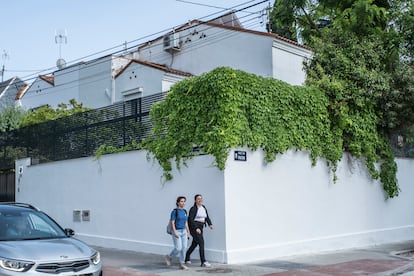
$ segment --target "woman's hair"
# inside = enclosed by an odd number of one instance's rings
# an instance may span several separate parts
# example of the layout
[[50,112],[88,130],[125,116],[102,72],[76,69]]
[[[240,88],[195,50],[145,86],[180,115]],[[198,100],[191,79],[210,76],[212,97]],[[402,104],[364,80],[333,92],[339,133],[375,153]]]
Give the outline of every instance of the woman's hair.
[[186,197],[184,196],[179,196],[178,198],[177,196],[176,205],[178,208],[179,203],[182,199],[186,200]]
[[197,194],[194,196],[194,200],[198,199],[196,198],[200,196],[201,197],[203,196],[201,194]]

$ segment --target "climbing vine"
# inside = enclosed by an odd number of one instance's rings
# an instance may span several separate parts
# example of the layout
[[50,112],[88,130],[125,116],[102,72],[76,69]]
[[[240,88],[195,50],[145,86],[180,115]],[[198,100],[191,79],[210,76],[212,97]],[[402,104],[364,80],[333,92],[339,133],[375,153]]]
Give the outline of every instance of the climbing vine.
[[135,140],[131,140],[133,141],[129,144],[125,146],[121,147],[117,147],[110,145],[103,144],[99,146],[95,153],[95,157],[98,161],[102,156],[102,155],[120,153],[133,150],[138,150],[142,149],[142,147],[141,143],[140,143]]
[[252,149],[262,148],[266,153],[266,161],[271,162],[280,154],[290,149],[304,150],[309,151],[313,164],[319,156],[329,161],[331,165],[335,165],[342,155],[341,145],[334,142],[334,136],[330,129],[329,115],[327,111],[328,102],[326,97],[318,90],[309,87],[293,86],[278,80],[260,77],[237,70],[222,67],[200,76],[184,80],[174,86],[167,96],[165,101],[156,104],[151,111],[151,118],[153,125],[153,137],[145,142],[145,148],[152,153],[164,169],[166,178],[171,179],[170,172],[172,167],[170,161],[174,159],[178,168],[193,156],[193,147],[198,146],[203,153],[213,155],[218,168],[223,170],[230,149],[239,146],[246,146]]
[[[166,181],[172,179],[171,171],[173,161],[178,169],[196,154],[193,149],[197,147],[205,154],[214,155],[216,167],[224,169],[230,148],[245,146],[255,150],[260,148],[264,150],[266,162],[272,162],[279,155],[290,149],[308,151],[313,165],[319,157],[326,159],[335,176],[336,165],[345,149],[357,157],[365,157],[367,168],[374,179],[380,178],[389,198],[398,195],[398,187],[396,181],[396,165],[387,139],[376,131],[377,116],[370,110],[347,110],[341,113],[338,109],[333,109],[325,93],[316,88],[303,86],[293,86],[275,79],[262,77],[225,67],[221,67],[197,77],[188,78],[174,85],[164,101],[157,103],[152,107],[150,116],[153,126],[151,137],[144,141],[143,148],[149,151],[162,167]],[[375,166],[378,161],[382,164],[378,172]],[[332,116],[332,111],[338,114]],[[339,119],[332,121],[334,117]]]

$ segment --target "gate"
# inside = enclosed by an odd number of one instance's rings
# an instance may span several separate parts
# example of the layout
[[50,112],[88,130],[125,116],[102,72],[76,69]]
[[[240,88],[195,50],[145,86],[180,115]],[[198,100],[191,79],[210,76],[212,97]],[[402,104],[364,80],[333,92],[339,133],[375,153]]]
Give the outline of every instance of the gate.
[[13,172],[7,172],[9,173],[4,173],[0,174],[0,202],[14,202],[15,200],[15,173]]

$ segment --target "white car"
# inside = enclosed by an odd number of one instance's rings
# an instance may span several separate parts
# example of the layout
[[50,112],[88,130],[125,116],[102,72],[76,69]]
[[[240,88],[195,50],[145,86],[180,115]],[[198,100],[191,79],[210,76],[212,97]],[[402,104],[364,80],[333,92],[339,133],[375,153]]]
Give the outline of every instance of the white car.
[[73,237],[74,231],[70,229],[64,229],[45,213],[30,205],[22,203],[0,203],[0,275],[11,276],[33,276],[37,275],[80,276],[102,276],[102,264],[100,258],[100,253],[81,241]]

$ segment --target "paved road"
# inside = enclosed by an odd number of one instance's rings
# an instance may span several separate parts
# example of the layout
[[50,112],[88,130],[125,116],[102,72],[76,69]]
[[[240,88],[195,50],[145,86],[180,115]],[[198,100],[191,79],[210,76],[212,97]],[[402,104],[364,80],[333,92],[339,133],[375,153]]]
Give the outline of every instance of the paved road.
[[275,259],[271,261],[236,265],[232,265],[213,263],[211,268],[201,268],[199,262],[192,264],[187,271],[179,270],[177,262],[170,267],[165,266],[164,257],[160,255],[104,248],[97,248],[101,252],[104,268],[104,276],[131,276],[146,275],[159,276],[164,275],[168,276],[181,275],[197,275],[201,276],[210,275],[220,275],[231,276],[235,275],[284,276],[296,275],[317,276],[324,276],[333,275],[337,276],[362,275],[388,276],[393,275],[414,276],[414,241],[409,241],[378,246],[351,250],[338,251],[321,254],[313,254],[293,256]]

